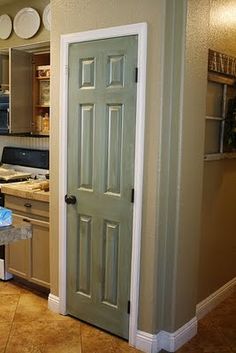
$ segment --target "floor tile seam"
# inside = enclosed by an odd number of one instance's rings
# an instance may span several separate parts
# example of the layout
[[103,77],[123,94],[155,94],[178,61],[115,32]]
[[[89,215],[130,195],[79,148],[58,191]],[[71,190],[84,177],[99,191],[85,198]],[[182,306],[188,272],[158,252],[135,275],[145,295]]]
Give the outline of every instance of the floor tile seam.
[[[16,324],[23,323],[45,323],[45,325],[48,323],[61,323],[59,322],[63,323],[67,323],[68,325],[69,321],[67,320],[56,319],[54,320],[55,319],[50,320],[40,319],[31,319],[33,320],[25,319],[26,320],[19,319],[21,320],[14,319],[14,323]],[[7,320],[6,324],[8,322]],[[2,323],[1,321],[0,323]],[[5,323],[4,321],[3,323]]]
[[85,350],[83,348],[83,333],[82,335],[83,328],[81,324],[81,321],[80,323],[80,327],[79,325],[80,329],[79,331],[80,333],[80,341],[81,349],[81,353],[85,353]]
[[17,303],[14,314],[11,324],[7,339],[4,351],[3,353],[6,353],[7,348],[9,341],[9,340],[11,336],[12,329],[14,322],[14,320],[16,313],[17,308],[19,304],[20,299],[20,295],[19,295]]
[[22,294],[20,293],[0,293],[0,298],[6,296],[19,296]]

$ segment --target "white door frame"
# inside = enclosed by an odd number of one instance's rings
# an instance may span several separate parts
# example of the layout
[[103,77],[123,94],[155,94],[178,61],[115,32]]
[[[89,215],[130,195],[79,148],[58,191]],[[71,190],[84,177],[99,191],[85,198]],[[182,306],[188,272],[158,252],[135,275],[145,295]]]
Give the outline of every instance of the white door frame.
[[60,154],[59,177],[59,299],[59,308],[61,314],[66,314],[66,214],[66,206],[64,199],[67,192],[67,125],[68,103],[68,58],[69,44],[74,43],[134,35],[138,35],[138,75],[137,92],[136,115],[135,157],[134,183],[135,195],[133,214],[132,248],[131,271],[130,297],[131,305],[129,325],[129,343],[135,347],[136,343],[138,319],[139,299],[140,265],[141,234],[142,212],[143,174],[144,150],[145,107],[146,75],[147,37],[147,23],[138,23],[129,25],[69,34],[61,36],[60,69],[60,142],[59,150]]

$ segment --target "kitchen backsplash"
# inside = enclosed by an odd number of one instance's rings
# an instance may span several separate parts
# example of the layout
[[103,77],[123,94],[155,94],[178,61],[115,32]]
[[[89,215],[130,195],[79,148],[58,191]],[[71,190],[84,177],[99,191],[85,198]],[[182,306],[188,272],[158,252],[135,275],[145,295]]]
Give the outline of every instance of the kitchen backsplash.
[[10,136],[0,136],[0,159],[1,159],[3,147],[5,146],[22,147],[26,148],[43,149],[49,149],[49,138],[32,138],[28,137]]

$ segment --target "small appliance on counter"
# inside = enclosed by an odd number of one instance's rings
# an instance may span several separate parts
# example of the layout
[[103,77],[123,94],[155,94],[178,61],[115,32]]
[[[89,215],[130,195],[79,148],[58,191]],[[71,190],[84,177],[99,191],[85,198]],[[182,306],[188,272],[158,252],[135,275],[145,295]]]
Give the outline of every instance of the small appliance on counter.
[[[0,168],[0,185],[4,183],[10,183],[22,181],[26,180],[30,178],[36,178],[40,175],[39,179],[41,179],[44,174],[45,178],[49,173],[49,151],[47,150],[31,149],[27,148],[7,147],[5,146],[3,149]],[[9,280],[13,276],[5,271],[5,247],[3,244],[0,248],[0,280]],[[4,207],[4,194],[0,193],[0,206]]]

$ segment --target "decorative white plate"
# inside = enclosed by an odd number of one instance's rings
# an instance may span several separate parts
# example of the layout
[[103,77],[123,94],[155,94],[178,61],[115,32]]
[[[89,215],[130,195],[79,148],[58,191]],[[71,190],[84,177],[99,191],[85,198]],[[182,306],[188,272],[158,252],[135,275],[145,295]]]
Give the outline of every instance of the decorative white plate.
[[3,39],[7,39],[10,35],[12,31],[12,23],[11,18],[6,14],[4,14],[0,16],[0,38]]
[[15,33],[21,38],[27,39],[33,37],[37,32],[40,26],[40,17],[38,13],[35,9],[28,7],[21,9],[15,16],[13,24]]
[[43,15],[43,23],[45,27],[49,32],[51,28],[51,8],[50,3],[44,8]]

